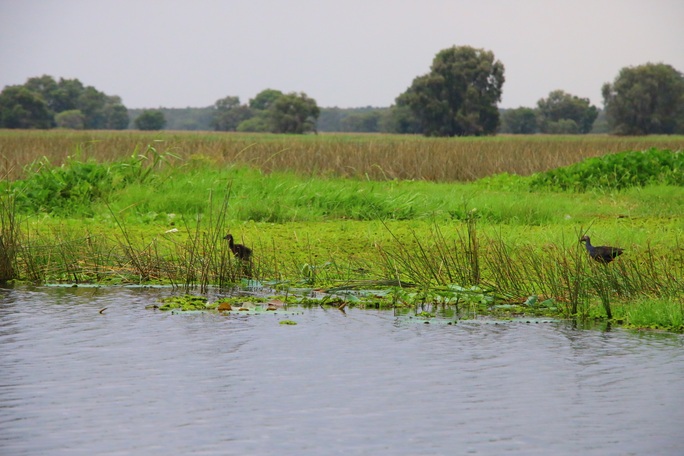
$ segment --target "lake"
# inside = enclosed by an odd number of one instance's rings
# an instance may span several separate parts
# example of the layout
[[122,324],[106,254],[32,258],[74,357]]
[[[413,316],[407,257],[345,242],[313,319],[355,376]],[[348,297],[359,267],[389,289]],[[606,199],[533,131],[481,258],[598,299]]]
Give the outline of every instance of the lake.
[[[5,455],[321,455],[449,455],[460,454],[487,455],[684,455],[684,336],[622,330],[581,329],[568,322],[527,322],[460,321],[456,324],[432,324],[377,310],[296,307],[258,315],[205,313],[175,314],[145,308],[174,292],[164,288],[17,287],[0,289],[0,454]],[[294,320],[298,325],[278,324],[283,319]]]

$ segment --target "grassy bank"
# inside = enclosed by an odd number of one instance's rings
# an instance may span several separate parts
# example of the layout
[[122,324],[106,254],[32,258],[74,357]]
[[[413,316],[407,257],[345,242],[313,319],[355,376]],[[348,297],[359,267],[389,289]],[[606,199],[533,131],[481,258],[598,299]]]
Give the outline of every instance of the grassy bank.
[[[336,170],[323,177],[304,170],[277,170],[243,166],[207,152],[188,155],[146,147],[119,156],[86,158],[80,148],[62,166],[34,155],[24,181],[5,180],[1,211],[3,251],[0,267],[3,277],[35,282],[170,283],[182,288],[202,290],[211,285],[228,286],[248,277],[286,289],[293,287],[341,289],[349,305],[397,305],[444,304],[467,307],[475,313],[505,316],[521,314],[607,319],[624,325],[682,330],[682,307],[684,303],[684,193],[675,173],[629,155],[615,154],[608,166],[646,166],[649,179],[625,179],[623,187],[613,187],[585,172],[587,161],[560,174],[497,175],[471,182],[443,182],[373,179],[368,176],[341,177]],[[267,135],[259,139],[262,143],[288,141],[299,146],[348,143],[351,151],[362,141],[368,155],[374,141],[398,150],[413,142],[417,150],[432,142],[418,138],[340,136],[288,138]],[[619,245],[627,252],[608,266],[590,261],[577,239],[588,232],[595,244]],[[255,250],[252,265],[235,260],[222,238],[228,232]],[[471,144],[500,144],[501,150],[490,161],[504,161],[520,141],[532,144],[541,138],[520,139],[488,138]],[[392,283],[391,292],[374,293],[358,301],[358,289],[372,289]],[[560,148],[579,139],[543,138]],[[561,188],[567,175],[585,184]],[[446,147],[452,139],[431,143]],[[643,157],[662,157],[657,150]]]

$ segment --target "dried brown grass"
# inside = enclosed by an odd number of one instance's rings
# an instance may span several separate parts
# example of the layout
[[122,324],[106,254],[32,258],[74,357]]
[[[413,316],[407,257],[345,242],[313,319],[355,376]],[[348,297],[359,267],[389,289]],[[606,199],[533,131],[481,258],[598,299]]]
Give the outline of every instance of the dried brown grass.
[[289,171],[305,175],[320,174],[381,180],[392,179],[409,179],[439,181],[468,181],[503,172],[525,175],[575,163],[586,158],[630,150],[639,150],[655,147],[677,150],[684,148],[684,136],[619,137],[600,135],[568,136],[502,136],[482,138],[426,138],[417,136],[329,134],[298,136],[201,132],[75,131],[30,131],[0,130],[0,174],[12,180],[22,178],[27,165],[45,156],[54,166],[63,163],[68,156],[76,156],[81,160],[93,159],[102,162],[114,162],[145,151],[149,144],[160,152],[169,152],[179,157],[185,163],[208,163],[220,167],[238,164],[256,167],[266,172]]

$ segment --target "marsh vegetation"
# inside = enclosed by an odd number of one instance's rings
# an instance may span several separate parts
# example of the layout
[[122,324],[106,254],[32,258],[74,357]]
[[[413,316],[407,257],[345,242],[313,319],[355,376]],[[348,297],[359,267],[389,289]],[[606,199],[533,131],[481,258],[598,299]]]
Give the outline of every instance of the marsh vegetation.
[[[682,160],[683,137],[549,137],[545,136],[447,139],[369,135],[329,135],[290,137],[274,135],[5,131],[0,134],[3,167],[1,272],[4,280],[82,283],[167,283],[187,290],[234,286],[248,279],[274,288],[283,298],[296,288],[327,290],[327,303],[381,307],[404,306],[450,306],[468,310],[468,315],[546,315],[604,320],[634,326],[684,330],[684,274]],[[622,246],[624,254],[608,265],[591,261],[579,239],[586,233],[606,244]],[[224,238],[229,231],[237,242],[254,250],[247,275],[244,262],[234,256]]]

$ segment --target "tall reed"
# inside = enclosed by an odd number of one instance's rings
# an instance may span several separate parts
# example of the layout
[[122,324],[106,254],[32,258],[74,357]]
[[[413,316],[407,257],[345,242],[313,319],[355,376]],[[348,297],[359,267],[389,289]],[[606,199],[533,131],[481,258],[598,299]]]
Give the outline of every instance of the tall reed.
[[[578,242],[570,240],[569,246],[552,244],[542,246],[507,242],[499,235],[478,234],[475,243],[472,222],[466,222],[454,228],[456,232],[448,239],[438,228],[429,241],[419,240],[414,234],[410,244],[394,235],[394,242],[388,245],[377,245],[378,251],[385,277],[409,282],[424,288],[478,284],[486,289],[494,291],[502,299],[523,303],[528,295],[537,295],[554,300],[562,315],[588,318],[590,301],[599,300],[609,320],[613,314],[611,303],[618,300],[652,297],[674,298],[684,295],[684,275],[681,251],[676,255],[658,254],[649,246],[642,250],[632,252],[607,265],[592,261]],[[475,251],[479,261],[472,261]]]
[[14,194],[9,192],[0,195],[0,220],[1,224],[0,231],[0,282],[7,281],[16,278],[16,265],[18,246],[18,225],[16,217],[16,210]]
[[129,157],[132,150],[154,149],[159,154],[170,154],[188,164],[208,161],[220,167],[236,164],[248,165],[266,171],[292,171],[304,175],[331,174],[346,177],[366,178],[375,180],[416,179],[435,181],[468,181],[503,172],[525,175],[575,163],[587,158],[629,150],[641,150],[652,147],[681,150],[684,140],[677,136],[621,137],[589,135],[565,136],[502,136],[487,138],[427,138],[405,135],[374,135],[328,134],[313,136],[195,132],[141,132],[87,131],[83,132],[61,131],[6,131],[0,131],[0,172],[12,180],[22,178],[26,166],[43,157],[58,166],[76,153],[81,161],[115,162]]

